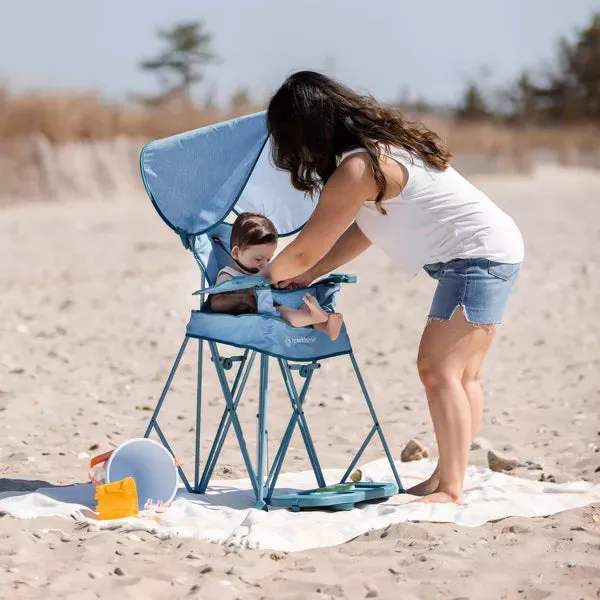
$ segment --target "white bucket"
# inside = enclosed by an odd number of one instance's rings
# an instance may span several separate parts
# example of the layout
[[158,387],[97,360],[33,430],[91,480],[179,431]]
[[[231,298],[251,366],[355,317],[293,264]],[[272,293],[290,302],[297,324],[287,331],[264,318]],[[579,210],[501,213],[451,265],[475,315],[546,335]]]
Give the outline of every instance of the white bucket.
[[135,481],[138,498],[139,510],[143,510],[147,503],[154,504],[162,503],[164,505],[170,503],[176,495],[178,480],[177,466],[174,458],[164,446],[153,440],[146,438],[136,438],[127,441],[112,451],[105,465],[104,479],[108,483],[115,482],[131,476]]

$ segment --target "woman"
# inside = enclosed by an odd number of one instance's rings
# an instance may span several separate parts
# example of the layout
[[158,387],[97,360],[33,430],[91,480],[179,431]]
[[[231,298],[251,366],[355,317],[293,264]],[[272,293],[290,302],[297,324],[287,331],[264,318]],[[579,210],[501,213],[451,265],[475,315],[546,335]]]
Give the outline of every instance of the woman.
[[470,446],[482,420],[482,392],[480,382],[483,363],[519,272],[524,253],[522,237],[514,221],[481,192],[448,165],[451,157],[436,135],[419,124],[407,122],[397,110],[380,105],[370,97],[364,97],[320,74],[304,71],[290,76],[270,101],[267,118],[273,145],[273,160],[279,168],[289,171],[294,187],[312,194],[320,193],[316,209],[299,236],[274,259],[266,273],[274,284],[283,287],[303,286],[360,255],[373,243],[387,253],[397,266],[415,275],[422,268],[438,282],[418,352],[417,367],[426,393],[438,447],[438,465],[429,479],[407,491],[429,502],[460,502]]

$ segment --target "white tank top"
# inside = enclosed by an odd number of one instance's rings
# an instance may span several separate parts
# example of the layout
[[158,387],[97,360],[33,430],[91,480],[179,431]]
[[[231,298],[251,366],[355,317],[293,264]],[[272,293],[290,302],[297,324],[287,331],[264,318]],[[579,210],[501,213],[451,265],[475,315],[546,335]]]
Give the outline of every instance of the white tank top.
[[216,284],[220,283],[228,278],[222,276],[224,275],[228,275],[233,278],[234,277],[245,276],[246,274],[236,268],[232,266],[225,266],[218,272],[216,280]]
[[[425,264],[444,262],[460,258],[486,258],[497,262],[514,263],[522,262],[524,255],[524,246],[521,234],[515,222],[484,194],[451,167],[441,170],[431,167],[420,158],[413,156],[403,149],[393,147],[389,149],[380,144],[380,154],[391,157],[408,170],[408,180],[400,195],[380,202],[388,214],[381,214],[372,200],[362,204],[355,222],[368,239],[386,253],[401,269],[416,275]],[[353,154],[365,152],[364,148],[358,148],[343,154],[340,161]]]

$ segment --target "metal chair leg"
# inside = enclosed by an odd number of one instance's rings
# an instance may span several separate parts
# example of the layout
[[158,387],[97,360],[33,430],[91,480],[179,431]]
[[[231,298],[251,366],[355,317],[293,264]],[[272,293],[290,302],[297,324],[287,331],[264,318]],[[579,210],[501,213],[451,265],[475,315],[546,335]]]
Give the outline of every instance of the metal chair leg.
[[263,509],[267,506],[264,501],[265,493],[265,480],[266,468],[267,434],[266,424],[268,392],[268,366],[269,356],[265,354],[261,354],[260,359],[260,380],[259,399],[257,453],[257,500],[255,506],[258,509]]
[[[175,455],[160,427],[158,423],[158,416],[159,414],[174,377],[189,341],[189,337],[185,336],[174,363],[164,386],[160,397],[143,437],[148,438],[154,429],[156,432],[161,442],[175,458]],[[177,467],[179,474],[188,492],[192,492],[193,490],[181,466],[178,463]]]
[[353,352],[349,355],[360,386],[368,407],[374,424],[366,438],[343,477],[341,481],[344,482],[352,471],[374,435],[377,431],[395,480],[398,487],[398,493],[404,493],[405,491],[398,473],[390,450],[379,422],[372,402],[355,358]]
[[173,379],[190,338],[186,336],[183,341],[171,370],[163,388],[162,392],[144,435],[145,438],[149,437],[153,427],[157,420],[158,416],[170,387]]
[[195,444],[194,489],[197,490],[199,485],[200,461],[201,432],[202,410],[202,394],[203,348],[203,340],[199,339],[198,344],[197,369],[196,409]]

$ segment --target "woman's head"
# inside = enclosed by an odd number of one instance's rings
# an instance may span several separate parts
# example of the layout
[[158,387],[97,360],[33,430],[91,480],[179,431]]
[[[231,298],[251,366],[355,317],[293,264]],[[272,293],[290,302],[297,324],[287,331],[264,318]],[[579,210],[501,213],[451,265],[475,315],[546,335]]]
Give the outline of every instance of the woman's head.
[[385,191],[385,179],[379,164],[378,143],[400,147],[421,158],[431,166],[441,169],[448,167],[450,154],[441,144],[438,137],[422,125],[406,121],[398,110],[380,104],[370,96],[364,96],[321,74],[309,71],[302,71],[289,76],[270,101],[267,117],[269,131],[273,141],[273,158],[276,166],[290,172],[293,185],[298,189],[312,193],[324,185],[336,169],[338,159],[345,151],[358,147],[364,147],[369,155],[379,192],[376,200],[380,200]]

